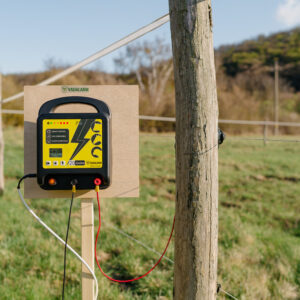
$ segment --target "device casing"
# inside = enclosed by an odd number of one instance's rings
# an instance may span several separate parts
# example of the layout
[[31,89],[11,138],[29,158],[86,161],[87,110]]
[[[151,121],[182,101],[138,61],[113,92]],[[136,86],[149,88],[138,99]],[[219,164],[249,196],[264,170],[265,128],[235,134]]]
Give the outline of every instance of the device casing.
[[[75,178],[77,182],[76,187],[79,190],[86,190],[95,188],[94,180],[97,178],[101,178],[101,183],[100,188],[103,189],[107,188],[111,182],[111,113],[106,103],[97,99],[86,97],[74,97],[64,97],[51,100],[43,104],[40,109],[37,121],[37,182],[42,189],[49,190],[69,190],[72,188],[71,183]],[[44,120],[58,120],[56,119],[65,120],[79,119],[82,120],[102,120],[102,168],[74,168],[70,167],[64,168],[44,168],[43,153],[43,147],[46,138],[43,129],[43,124]],[[90,105],[97,109],[97,113],[53,113],[53,110],[60,105],[71,104],[77,103]],[[48,180],[53,177],[56,181],[56,185],[49,185]],[[72,137],[69,137],[69,143],[71,143]]]

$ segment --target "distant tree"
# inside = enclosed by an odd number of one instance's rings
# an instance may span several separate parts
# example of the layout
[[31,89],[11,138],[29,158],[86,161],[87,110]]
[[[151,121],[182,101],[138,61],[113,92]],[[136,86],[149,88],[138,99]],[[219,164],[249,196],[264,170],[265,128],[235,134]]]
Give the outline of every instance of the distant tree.
[[45,69],[49,71],[50,70],[57,70],[64,69],[70,66],[70,64],[62,61],[62,60],[57,59],[53,57],[50,57],[46,59],[45,58],[44,63]]
[[168,81],[173,71],[173,64],[171,58],[171,47],[160,38],[156,38],[153,42],[145,41],[142,43],[137,43],[127,46],[125,52],[121,53],[119,57],[114,60],[118,72],[130,74],[135,74],[138,83],[142,93],[148,97],[154,110],[156,109],[161,102]]

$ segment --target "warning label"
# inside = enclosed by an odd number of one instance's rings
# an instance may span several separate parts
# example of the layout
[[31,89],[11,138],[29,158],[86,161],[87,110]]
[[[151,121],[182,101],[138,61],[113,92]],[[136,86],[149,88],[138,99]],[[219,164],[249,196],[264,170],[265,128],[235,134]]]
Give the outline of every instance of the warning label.
[[43,122],[43,168],[59,169],[76,168],[102,168],[103,164],[103,151],[102,149],[103,135],[102,119],[45,119]]

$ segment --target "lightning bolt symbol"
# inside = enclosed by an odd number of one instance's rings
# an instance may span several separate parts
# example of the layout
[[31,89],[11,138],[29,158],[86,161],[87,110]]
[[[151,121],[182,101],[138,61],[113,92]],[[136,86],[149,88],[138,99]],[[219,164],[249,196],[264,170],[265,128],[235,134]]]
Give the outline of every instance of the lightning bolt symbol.
[[89,139],[84,138],[91,127],[91,123],[92,124],[94,120],[92,119],[81,119],[75,132],[73,137],[71,141],[71,143],[78,143],[78,144],[71,157],[69,160],[69,161],[73,159],[81,150],[86,144],[89,140]]

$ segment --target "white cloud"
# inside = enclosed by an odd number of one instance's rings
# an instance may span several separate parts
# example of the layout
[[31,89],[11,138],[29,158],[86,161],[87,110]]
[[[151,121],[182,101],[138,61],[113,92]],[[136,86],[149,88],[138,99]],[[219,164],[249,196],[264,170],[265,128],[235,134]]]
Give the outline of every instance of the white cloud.
[[300,0],[283,0],[283,4],[282,2],[278,7],[277,12],[277,19],[284,24],[288,26],[294,26],[300,24]]

